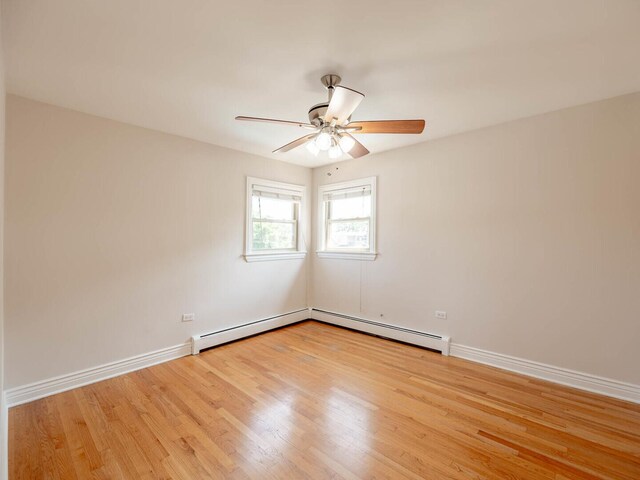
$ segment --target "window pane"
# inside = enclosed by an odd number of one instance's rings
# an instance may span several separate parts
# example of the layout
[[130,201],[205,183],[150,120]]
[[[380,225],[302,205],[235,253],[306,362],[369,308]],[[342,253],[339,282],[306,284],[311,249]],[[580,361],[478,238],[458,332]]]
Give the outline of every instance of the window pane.
[[252,196],[252,214],[253,218],[271,219],[294,220],[295,203],[291,200],[287,200],[265,197]]
[[330,248],[369,249],[369,220],[364,220],[337,222],[330,222],[328,226],[328,230],[327,247]]
[[296,231],[295,223],[280,223],[264,221],[253,221],[253,233],[252,246],[253,250],[271,250],[296,249]]
[[342,219],[355,218],[370,217],[371,213],[371,195],[364,195],[356,197],[343,199],[335,199],[330,201],[330,219]]

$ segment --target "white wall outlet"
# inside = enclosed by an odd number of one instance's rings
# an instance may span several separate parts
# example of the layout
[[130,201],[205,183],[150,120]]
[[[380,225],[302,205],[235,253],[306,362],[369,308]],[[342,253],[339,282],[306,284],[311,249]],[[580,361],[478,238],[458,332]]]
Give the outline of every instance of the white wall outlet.
[[188,314],[183,314],[182,317],[182,322],[190,322],[194,320],[195,316],[195,314],[194,313],[190,313]]
[[435,311],[435,317],[439,319],[446,319],[447,317],[447,312],[445,311]]

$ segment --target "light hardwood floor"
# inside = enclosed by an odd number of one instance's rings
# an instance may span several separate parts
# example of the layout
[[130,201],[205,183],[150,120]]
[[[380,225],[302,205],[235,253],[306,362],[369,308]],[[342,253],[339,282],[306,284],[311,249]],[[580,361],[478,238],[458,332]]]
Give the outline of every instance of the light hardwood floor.
[[640,406],[544,382],[420,349],[315,322],[306,322],[296,325],[23,405],[10,409],[10,479],[148,479],[163,478],[198,479],[212,478],[255,479],[351,479],[370,478],[407,479],[529,478],[552,479],[640,479]]

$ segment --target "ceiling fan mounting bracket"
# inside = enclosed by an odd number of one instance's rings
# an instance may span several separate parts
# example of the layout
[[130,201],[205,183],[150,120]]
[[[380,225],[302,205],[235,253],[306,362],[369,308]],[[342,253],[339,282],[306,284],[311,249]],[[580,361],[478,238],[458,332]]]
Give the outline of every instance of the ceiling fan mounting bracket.
[[331,89],[337,85],[340,84],[341,80],[342,80],[340,76],[336,74],[327,74],[323,76],[320,79],[322,83],[327,89],[331,88]]

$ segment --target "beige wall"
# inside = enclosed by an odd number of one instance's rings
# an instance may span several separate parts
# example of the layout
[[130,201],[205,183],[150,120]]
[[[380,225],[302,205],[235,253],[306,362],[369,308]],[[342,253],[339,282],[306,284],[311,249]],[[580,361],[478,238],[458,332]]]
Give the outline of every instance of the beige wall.
[[[634,94],[454,136],[314,170],[314,186],[374,175],[378,176],[378,260],[371,262],[313,258],[313,306],[426,331],[451,334],[453,342],[620,380],[640,384],[640,188],[640,94]],[[435,319],[434,310],[448,311],[448,320]]]
[[[640,93],[501,125],[314,170],[313,185],[378,175],[378,258],[374,263],[314,258],[309,265],[299,260],[247,264],[242,260],[246,174],[311,186],[311,170],[87,115],[12,96],[8,96],[5,265],[7,389],[183,342],[190,336],[310,305],[421,330],[449,334],[456,343],[639,384],[637,340],[640,336]],[[182,313],[196,312],[194,324],[179,322]],[[448,320],[434,319],[435,309],[448,311]]]
[[[311,186],[311,170],[96,117],[9,95],[7,101],[6,230],[6,361],[6,389],[182,343],[192,334],[208,332],[307,306],[307,273],[305,260],[247,263],[243,260],[246,175]],[[194,312],[197,319],[192,323],[181,323],[181,314]]]

